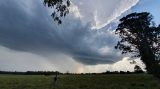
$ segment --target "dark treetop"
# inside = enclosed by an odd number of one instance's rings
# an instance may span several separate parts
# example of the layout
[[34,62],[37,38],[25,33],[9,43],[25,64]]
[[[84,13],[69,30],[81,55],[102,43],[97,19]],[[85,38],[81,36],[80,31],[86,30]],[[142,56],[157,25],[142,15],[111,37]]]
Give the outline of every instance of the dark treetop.
[[122,54],[127,53],[132,53],[134,57],[141,57],[141,60],[145,63],[148,73],[152,73],[152,74],[156,72],[157,74],[157,71],[160,75],[159,59],[160,51],[160,26],[156,27],[152,21],[152,15],[149,15],[151,14],[147,12],[144,12],[140,13],[133,13],[126,16],[121,19],[120,20],[120,24],[119,24],[117,29],[116,30],[116,34],[118,34],[119,35],[121,39],[117,44],[118,45],[114,47],[117,49],[118,49],[122,50]]
[[57,21],[59,25],[60,24],[62,23],[62,20],[61,19],[66,16],[69,12],[70,1],[68,0],[44,0],[44,5],[50,8],[53,8],[53,13],[51,15],[55,22],[56,21]]

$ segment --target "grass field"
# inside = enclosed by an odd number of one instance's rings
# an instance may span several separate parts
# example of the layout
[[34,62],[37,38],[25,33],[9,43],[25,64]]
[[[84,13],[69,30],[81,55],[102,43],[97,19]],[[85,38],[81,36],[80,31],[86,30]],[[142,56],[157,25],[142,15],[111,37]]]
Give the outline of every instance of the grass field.
[[0,89],[55,89],[53,88],[60,89],[160,89],[160,81],[154,78],[150,75],[143,74],[135,75],[137,74],[123,75],[118,75],[114,74],[116,75],[62,75],[58,76],[58,80],[56,84],[56,86],[54,86],[54,76],[30,75],[0,75]]

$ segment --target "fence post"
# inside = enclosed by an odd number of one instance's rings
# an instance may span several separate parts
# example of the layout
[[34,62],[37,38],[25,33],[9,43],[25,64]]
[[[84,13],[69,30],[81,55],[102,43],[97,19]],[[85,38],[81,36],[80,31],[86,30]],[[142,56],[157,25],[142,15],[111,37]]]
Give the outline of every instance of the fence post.
[[54,89],[56,89],[56,84],[58,77],[58,72],[56,70],[56,74],[54,78]]

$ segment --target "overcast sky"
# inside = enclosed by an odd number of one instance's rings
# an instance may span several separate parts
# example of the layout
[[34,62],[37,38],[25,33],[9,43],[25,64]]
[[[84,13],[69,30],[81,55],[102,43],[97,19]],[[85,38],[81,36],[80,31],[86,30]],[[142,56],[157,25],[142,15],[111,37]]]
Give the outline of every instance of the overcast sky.
[[[0,3],[0,66],[0,70],[22,71],[35,70],[57,70],[63,72],[69,71],[72,72],[102,72],[108,70],[128,70],[133,71],[134,65],[129,64],[129,58],[125,55],[121,55],[120,51],[113,49],[119,39],[114,33],[114,31],[118,23],[118,19],[128,14],[136,11],[138,12],[147,11],[152,13],[157,24],[160,24],[160,12],[158,11],[160,0],[71,0],[72,4],[70,8],[70,13],[63,20],[62,25],[57,25],[53,20],[50,15],[52,10],[48,8],[43,6],[43,0],[1,0]],[[139,65],[144,66],[137,58]]]

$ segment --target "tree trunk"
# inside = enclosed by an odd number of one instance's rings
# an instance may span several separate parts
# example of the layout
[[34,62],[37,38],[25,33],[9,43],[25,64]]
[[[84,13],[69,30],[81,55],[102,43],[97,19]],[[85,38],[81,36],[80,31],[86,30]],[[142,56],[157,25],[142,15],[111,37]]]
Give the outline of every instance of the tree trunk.
[[155,72],[154,67],[157,63],[156,64],[155,56],[152,50],[147,41],[148,40],[143,40],[143,42],[141,44],[140,51],[139,49],[141,56],[141,60],[145,63],[147,72],[150,73],[151,73]]
[[160,65],[156,60],[155,55],[152,50],[147,41],[148,40],[144,40],[141,45],[140,49],[139,49],[141,57],[141,60],[145,63],[147,72],[150,74],[152,74],[157,77],[160,78]]

